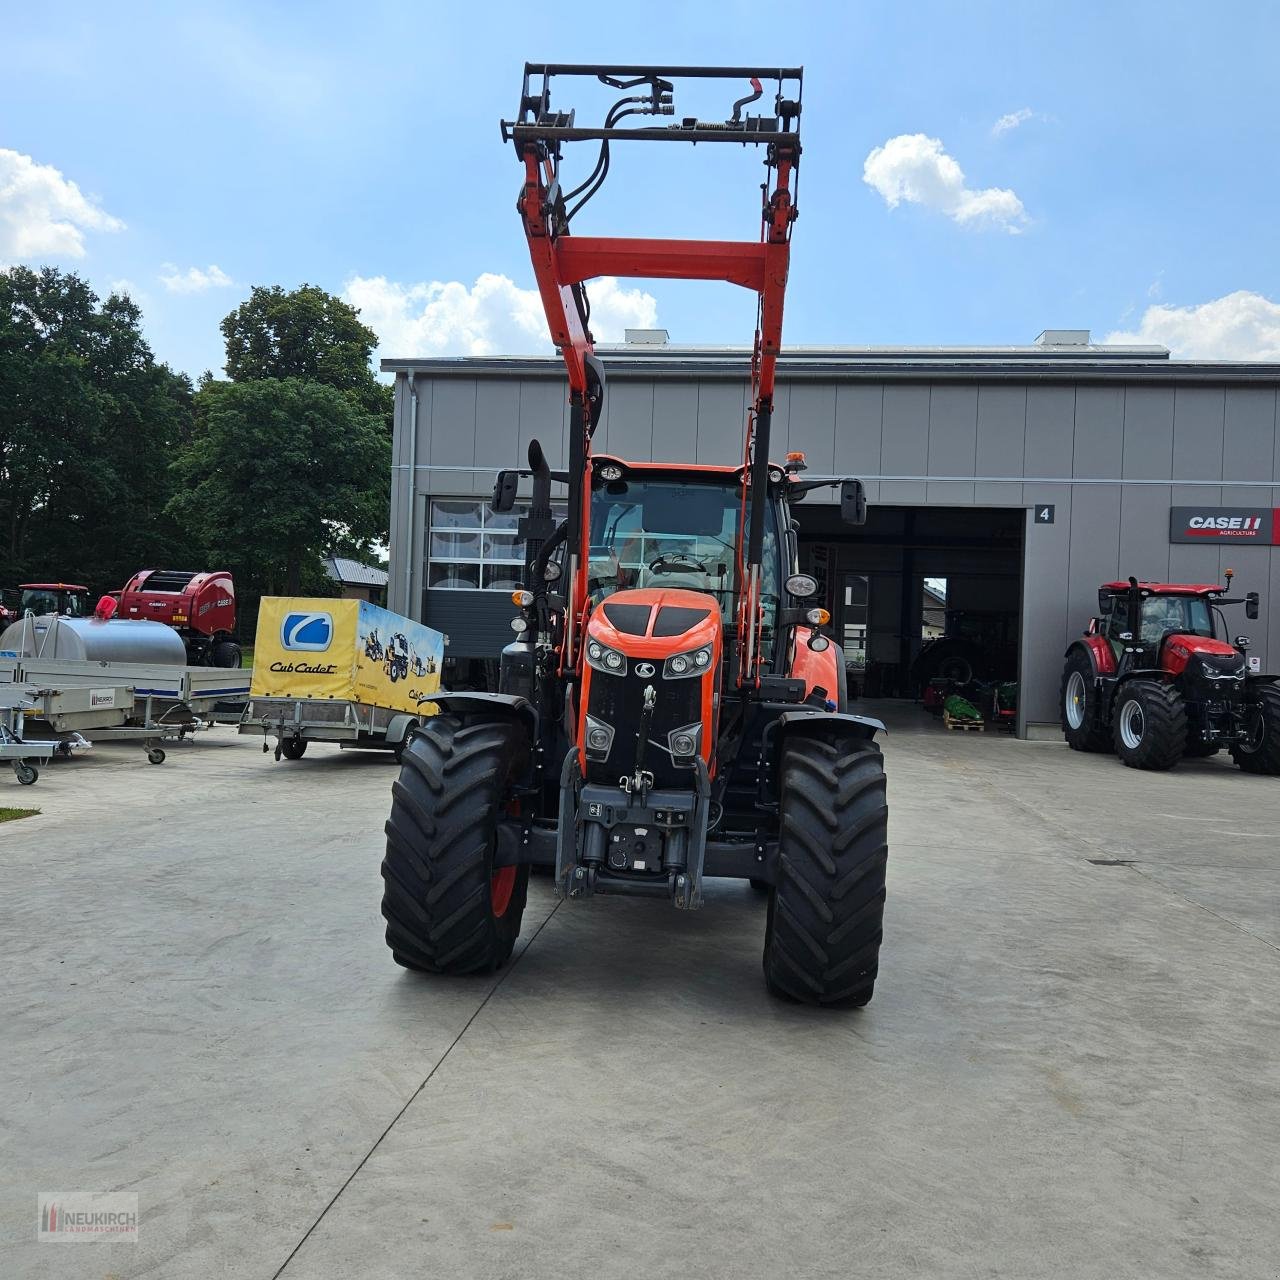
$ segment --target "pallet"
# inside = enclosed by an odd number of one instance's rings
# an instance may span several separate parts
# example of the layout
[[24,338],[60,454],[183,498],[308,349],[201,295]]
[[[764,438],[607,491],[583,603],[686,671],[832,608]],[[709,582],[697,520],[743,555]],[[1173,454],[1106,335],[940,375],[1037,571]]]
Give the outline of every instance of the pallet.
[[979,719],[963,719],[952,717],[949,712],[943,710],[943,723],[947,730],[985,731],[985,722]]

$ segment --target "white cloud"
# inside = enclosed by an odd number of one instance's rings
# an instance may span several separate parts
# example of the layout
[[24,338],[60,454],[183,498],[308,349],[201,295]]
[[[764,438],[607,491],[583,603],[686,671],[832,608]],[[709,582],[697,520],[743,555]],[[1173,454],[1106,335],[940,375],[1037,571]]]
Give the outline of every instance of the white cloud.
[[80,258],[85,254],[84,232],[89,231],[118,231],[124,229],[124,223],[106,212],[54,167],[38,163],[31,157],[12,150],[0,149],[0,261],[23,261],[49,257]]
[[193,266],[182,272],[175,264],[164,263],[159,276],[160,283],[169,292],[183,294],[200,293],[212,288],[233,286],[235,282],[217,266],[212,264],[203,269]]
[[1035,113],[1028,107],[1024,107],[1001,116],[993,125],[991,131],[992,135],[997,137],[1007,132],[1017,129],[1020,125],[1033,118]]
[[[349,279],[344,290],[344,299],[361,311],[361,319],[379,336],[379,355],[396,356],[522,354],[547,351],[551,345],[543,308],[536,289],[522,289],[504,275],[484,273],[469,287],[457,281],[403,284],[381,277]],[[656,299],[640,289],[623,289],[615,278],[606,277],[590,282],[591,328],[597,341],[621,341],[625,327],[656,327],[657,313]]]
[[940,140],[919,133],[896,136],[872,150],[864,164],[863,180],[883,197],[891,209],[904,201],[921,205],[946,215],[964,227],[998,227],[1016,235],[1028,220],[1023,204],[1012,190],[997,188],[975,190],[966,186],[964,174],[959,165],[944,149]]
[[1280,305],[1255,292],[1240,290],[1202,304],[1180,307],[1162,304],[1147,307],[1136,330],[1111,332],[1104,341],[1124,344],[1157,343],[1168,347],[1175,358],[1268,361],[1280,361]]

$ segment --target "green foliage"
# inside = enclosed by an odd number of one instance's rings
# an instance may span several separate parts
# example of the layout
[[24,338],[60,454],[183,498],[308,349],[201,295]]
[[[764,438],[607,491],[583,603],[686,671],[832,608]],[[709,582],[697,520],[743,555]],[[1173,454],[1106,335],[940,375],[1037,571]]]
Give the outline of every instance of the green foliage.
[[0,581],[7,587],[31,578],[74,578],[102,591],[120,587],[131,573],[149,564],[186,559],[190,551],[184,529],[165,512],[173,491],[168,461],[189,431],[192,392],[189,381],[156,362],[140,331],[140,309],[128,298],[112,295],[105,303],[74,273],[16,267],[0,274]]
[[390,447],[379,417],[362,409],[353,396],[322,383],[292,377],[205,383],[197,396],[194,436],[173,467],[178,490],[168,506],[221,566],[228,567],[248,587],[274,594],[296,594],[306,586],[321,587],[319,558],[337,544],[364,546],[386,532]]
[[359,312],[344,301],[315,286],[305,285],[288,293],[281,286],[254,286],[249,299],[223,320],[220,327],[226,341],[226,372],[233,382],[291,378],[328,385],[353,396],[366,412],[382,415],[390,433],[392,389],[378,382],[369,365],[378,337],[359,320]]

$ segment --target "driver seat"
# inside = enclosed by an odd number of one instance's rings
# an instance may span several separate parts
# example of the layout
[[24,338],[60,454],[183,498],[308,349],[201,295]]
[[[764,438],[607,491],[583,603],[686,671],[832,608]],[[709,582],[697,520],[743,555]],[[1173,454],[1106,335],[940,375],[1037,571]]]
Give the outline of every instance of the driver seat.
[[643,566],[637,573],[637,586],[641,588],[675,588],[703,592],[709,592],[713,589],[710,577],[706,572],[697,573],[690,571],[656,571],[648,566]]

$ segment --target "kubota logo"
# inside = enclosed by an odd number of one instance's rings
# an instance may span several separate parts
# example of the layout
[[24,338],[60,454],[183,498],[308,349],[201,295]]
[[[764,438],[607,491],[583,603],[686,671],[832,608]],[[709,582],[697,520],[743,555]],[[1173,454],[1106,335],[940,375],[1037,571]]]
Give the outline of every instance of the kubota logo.
[[281,625],[281,644],[284,649],[298,651],[323,651],[328,649],[332,641],[334,629],[332,615],[327,612],[293,612],[285,615]]
[[636,668],[636,673],[639,678],[646,679],[653,677],[656,673],[656,669],[652,664],[646,663],[640,663]]

